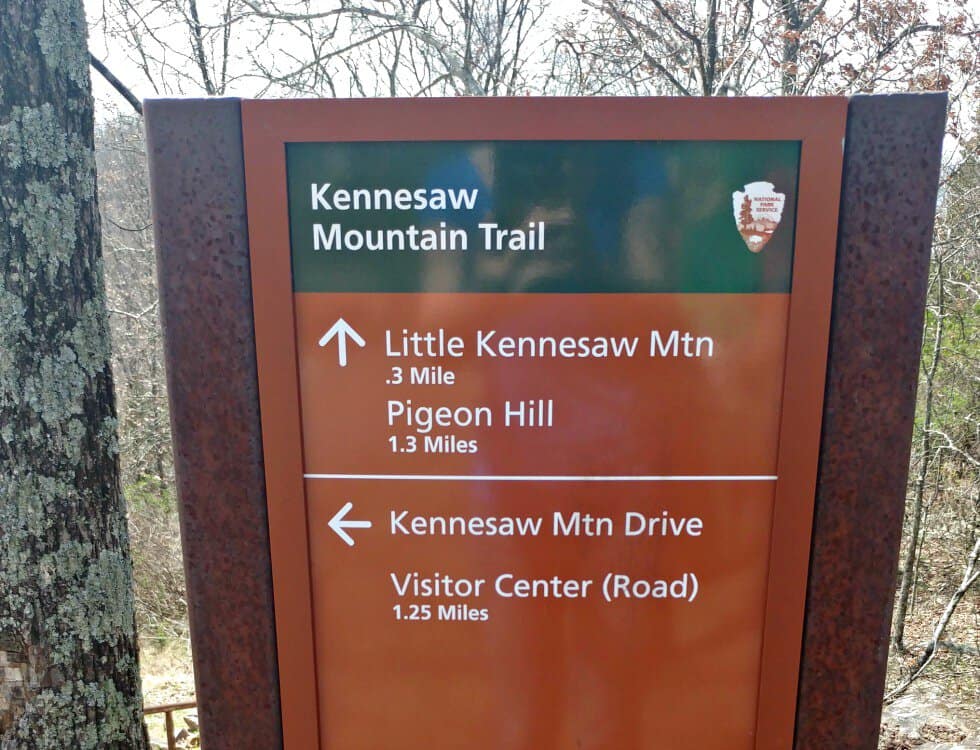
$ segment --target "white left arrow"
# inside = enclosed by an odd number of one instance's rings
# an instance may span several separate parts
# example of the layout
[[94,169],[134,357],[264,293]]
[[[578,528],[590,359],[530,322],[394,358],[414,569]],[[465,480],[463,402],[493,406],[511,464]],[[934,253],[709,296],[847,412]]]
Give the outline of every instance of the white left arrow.
[[363,348],[365,345],[365,341],[341,316],[319,340],[319,347],[325,347],[332,339],[336,337],[338,346],[338,355],[339,365],[344,368],[347,364],[347,341],[348,337],[359,347]]
[[344,520],[353,506],[352,502],[347,502],[333,517],[329,522],[329,527],[349,546],[354,546],[354,539],[347,533],[346,529],[359,528],[371,528],[373,524],[369,521]]

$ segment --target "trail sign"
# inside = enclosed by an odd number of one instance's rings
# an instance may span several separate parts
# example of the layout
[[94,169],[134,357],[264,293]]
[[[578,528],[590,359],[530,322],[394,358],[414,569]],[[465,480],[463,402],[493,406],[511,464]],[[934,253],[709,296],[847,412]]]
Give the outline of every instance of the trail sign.
[[[812,544],[818,470],[829,476],[820,441],[833,433],[834,390],[826,391],[847,99],[625,100],[246,101],[240,105],[254,335],[274,616],[281,729],[269,728],[287,750],[385,748],[678,748],[768,750],[819,741],[801,710],[813,672],[801,650],[823,634],[806,586],[823,586],[821,536]],[[903,306],[916,332],[922,301],[913,295]],[[914,378],[914,356],[903,354],[902,378]]]
[[[363,103],[243,103],[247,196],[264,210],[249,217],[263,422],[296,438],[283,457],[281,437],[265,443],[280,650],[309,648],[301,673],[282,676],[285,704],[300,706],[326,750],[366,747],[688,747],[748,750],[791,738],[804,597],[826,359],[846,100],[826,100],[752,105],[759,115],[744,121],[706,117],[712,104],[611,118],[604,102],[579,102],[571,123],[545,102],[503,102],[492,126],[450,117],[386,127],[383,140]],[[278,565],[277,549],[308,538],[309,561],[291,570]],[[313,592],[304,607],[279,606],[278,591],[294,582]],[[370,528],[352,538],[340,524],[353,503]],[[757,733],[758,712],[781,714],[762,737]],[[346,335],[363,349],[349,360]],[[322,348],[336,336],[339,356]]]

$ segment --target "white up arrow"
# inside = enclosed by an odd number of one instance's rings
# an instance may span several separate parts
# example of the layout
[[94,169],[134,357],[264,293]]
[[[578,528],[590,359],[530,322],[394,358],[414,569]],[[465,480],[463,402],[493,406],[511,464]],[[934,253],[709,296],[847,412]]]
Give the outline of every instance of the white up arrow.
[[345,520],[346,516],[353,506],[352,502],[347,502],[333,517],[328,524],[333,531],[349,546],[354,546],[354,539],[347,533],[346,529],[353,528],[371,528],[373,524],[369,521],[363,521]]
[[325,347],[332,339],[336,337],[338,344],[338,355],[339,365],[344,368],[347,364],[347,338],[349,337],[357,346],[363,348],[365,345],[365,341],[341,316],[319,340],[319,347]]

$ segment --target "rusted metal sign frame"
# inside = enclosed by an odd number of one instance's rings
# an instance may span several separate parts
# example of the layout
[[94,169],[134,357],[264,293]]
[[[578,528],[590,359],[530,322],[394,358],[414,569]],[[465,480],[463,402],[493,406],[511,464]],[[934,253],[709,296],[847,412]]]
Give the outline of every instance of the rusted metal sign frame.
[[[942,96],[855,97],[849,106],[834,304],[803,646],[795,724],[797,748],[873,748],[876,737],[913,409],[922,312],[945,104]],[[279,668],[282,655],[277,654],[256,364],[245,203],[241,103],[236,100],[158,100],[147,102],[146,117],[179,492],[203,739],[210,749],[283,746],[281,709],[300,709],[279,692]],[[760,731],[773,739],[760,747],[788,747],[790,737],[765,729],[767,720],[779,725],[794,701],[785,693],[761,698]],[[772,555],[789,566],[806,566],[806,549],[781,549],[776,542]],[[801,614],[797,601],[767,609],[767,626]],[[797,657],[766,648],[769,663]],[[725,128],[748,126],[737,117],[724,120]],[[636,100],[618,100],[624,106],[643,106]],[[315,684],[306,700],[315,705]]]

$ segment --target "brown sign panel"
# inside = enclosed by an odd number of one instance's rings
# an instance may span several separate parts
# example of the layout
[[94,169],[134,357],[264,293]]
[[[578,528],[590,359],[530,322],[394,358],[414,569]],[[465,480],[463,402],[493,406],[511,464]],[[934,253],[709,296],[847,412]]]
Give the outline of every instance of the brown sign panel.
[[846,99],[720,100],[499,100],[243,102],[242,114],[255,325],[278,649],[284,745],[290,749],[633,747],[776,750],[792,744],[827,354]]

